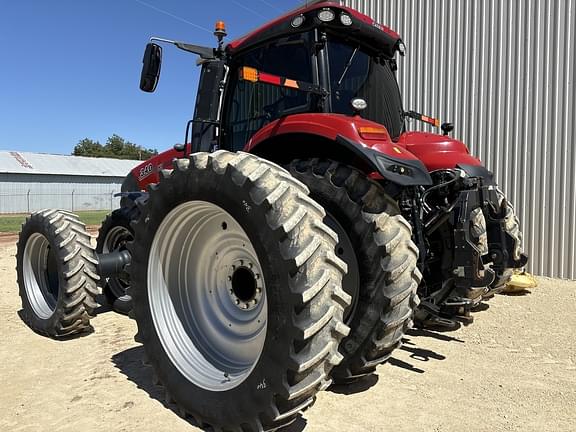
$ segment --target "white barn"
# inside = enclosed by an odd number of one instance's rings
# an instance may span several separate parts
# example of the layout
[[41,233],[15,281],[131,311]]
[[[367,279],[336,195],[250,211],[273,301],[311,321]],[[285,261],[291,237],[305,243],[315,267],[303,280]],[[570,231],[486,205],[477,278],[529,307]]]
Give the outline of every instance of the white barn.
[[119,207],[119,198],[114,197],[120,190],[125,177],[140,161],[82,157],[9,151],[0,151],[0,214],[27,213],[46,208],[58,208],[73,211],[96,210],[110,210]]

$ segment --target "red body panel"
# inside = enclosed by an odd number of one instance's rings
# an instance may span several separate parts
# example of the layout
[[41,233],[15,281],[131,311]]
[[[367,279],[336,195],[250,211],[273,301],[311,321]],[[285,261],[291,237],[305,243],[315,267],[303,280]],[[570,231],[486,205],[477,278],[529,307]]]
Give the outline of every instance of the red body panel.
[[482,165],[481,161],[470,154],[468,149],[464,143],[455,139],[445,136],[434,134],[419,132],[407,132],[400,137],[398,144],[422,161],[429,171],[433,171],[441,169],[454,169],[458,164],[478,166]]
[[[306,134],[315,135],[335,141],[338,135],[348,139],[361,146],[366,147],[392,157],[410,160],[421,160],[429,171],[455,168],[458,164],[478,166],[482,165],[481,161],[471,155],[463,142],[446,136],[420,132],[408,132],[403,134],[397,142],[393,142],[387,134],[377,139],[364,139],[360,134],[360,129],[365,127],[384,129],[381,125],[361,118],[337,114],[309,113],[294,115],[282,118],[267,125],[254,135],[243,150],[250,153],[259,145],[272,138],[287,134]],[[170,149],[137,166],[131,173],[138,182],[140,190],[145,190],[148,185],[159,181],[159,172],[163,169],[170,169],[174,158],[182,157],[182,153]]]
[[377,22],[373,19],[353,9],[340,5],[339,3],[327,1],[322,3],[316,4],[312,6],[305,6],[297,10],[292,11],[270,22],[240,38],[231,42],[228,46],[228,50],[232,52],[236,51],[242,48],[245,43],[256,37],[261,33],[271,28],[279,25],[299,14],[303,14],[313,10],[329,7],[337,8],[345,11],[355,18],[379,29],[390,36],[396,39],[400,39],[400,35],[389,28]]
[[357,117],[352,117],[340,114],[306,113],[308,114],[297,114],[282,118],[267,125],[254,135],[243,150],[249,153],[257,146],[263,142],[277,136],[287,134],[303,134],[317,135],[335,141],[339,135],[349,139],[362,146],[367,147],[393,157],[413,160],[418,159],[403,146],[393,142],[389,136],[375,140],[370,140],[362,138],[359,132],[360,128],[364,127],[384,129],[382,125]]
[[173,149],[170,149],[142,163],[132,170],[131,173],[137,181],[141,190],[145,190],[148,185],[150,184],[159,182],[159,172],[164,169],[171,169],[173,165],[172,161],[176,158],[182,157],[182,153],[178,152]]

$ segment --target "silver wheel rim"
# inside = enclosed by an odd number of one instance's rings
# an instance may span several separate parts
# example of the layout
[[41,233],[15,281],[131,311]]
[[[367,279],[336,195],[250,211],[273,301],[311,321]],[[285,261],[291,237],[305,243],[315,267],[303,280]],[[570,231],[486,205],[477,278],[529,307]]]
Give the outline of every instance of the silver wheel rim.
[[210,391],[225,391],[237,387],[251,374],[261,355],[266,337],[267,307],[265,284],[261,266],[253,246],[244,230],[228,212],[213,204],[201,201],[193,201],[178,206],[167,215],[156,232],[150,252],[147,278],[150,309],[157,334],[166,353],[176,368],[193,384]]
[[[102,252],[106,254],[120,250],[125,250],[128,242],[133,240],[133,234],[125,226],[116,226],[109,230],[103,242]],[[113,294],[118,298],[126,295],[126,290],[129,286],[129,276],[126,272],[116,277],[107,279],[108,285]]]
[[23,277],[26,294],[29,302],[36,316],[44,320],[48,319],[54,314],[58,298],[58,280],[54,286],[54,277],[57,277],[57,268],[50,268],[50,245],[46,237],[39,233],[35,233],[30,236],[26,244],[23,256]]

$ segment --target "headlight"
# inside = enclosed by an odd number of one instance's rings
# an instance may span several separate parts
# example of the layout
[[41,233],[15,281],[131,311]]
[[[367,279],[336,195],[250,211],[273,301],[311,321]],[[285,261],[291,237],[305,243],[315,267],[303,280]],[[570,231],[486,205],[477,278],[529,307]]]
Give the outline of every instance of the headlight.
[[347,26],[351,26],[353,23],[353,21],[350,15],[344,13],[340,15],[340,20],[343,25]]
[[318,13],[318,17],[320,21],[325,22],[329,22],[333,21],[336,17],[336,15],[334,11],[330,9],[323,9]]
[[291,23],[292,27],[297,28],[301,26],[305,21],[305,17],[304,15],[300,15],[295,17],[294,17]]

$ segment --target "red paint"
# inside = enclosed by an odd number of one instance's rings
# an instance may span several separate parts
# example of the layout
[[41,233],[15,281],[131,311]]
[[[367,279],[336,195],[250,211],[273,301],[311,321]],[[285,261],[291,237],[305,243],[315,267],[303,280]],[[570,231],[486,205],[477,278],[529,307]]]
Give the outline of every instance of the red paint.
[[421,132],[408,132],[401,136],[397,143],[421,160],[430,171],[441,169],[453,169],[459,164],[478,166],[482,165],[480,160],[470,155],[469,151],[465,144],[451,137]]
[[282,78],[278,76],[262,72],[259,72],[259,81],[265,83],[278,86],[282,86]]
[[172,169],[173,166],[172,161],[177,158],[181,158],[184,154],[182,152],[178,152],[171,148],[170,150],[163,152],[139,165],[130,172],[138,182],[140,190],[145,190],[147,186],[153,183],[158,183],[160,179],[159,176],[159,172],[164,169]]
[[[287,134],[304,134],[316,135],[334,141],[339,135],[349,139],[357,144],[396,158],[422,161],[429,171],[434,171],[440,169],[453,169],[459,164],[478,166],[482,165],[481,161],[471,155],[464,143],[450,137],[420,132],[408,132],[403,134],[397,142],[393,142],[387,133],[378,135],[377,139],[363,139],[359,132],[359,128],[373,128],[382,129],[381,125],[361,118],[337,114],[310,113],[292,115],[273,122],[263,128],[252,137],[243,151],[251,152],[259,145],[272,138]],[[131,173],[137,179],[141,190],[145,190],[148,185],[159,182],[159,171],[172,168],[172,161],[183,156],[181,152],[170,149],[137,166]],[[379,173],[367,173],[372,179],[381,179]]]
[[311,11],[327,7],[336,8],[345,11],[357,19],[361,21],[377,28],[391,37],[396,39],[400,39],[400,35],[384,25],[377,23],[374,19],[355,10],[341,5],[338,3],[328,1],[307,7],[305,6],[295,11],[290,12],[264,25],[242,37],[231,42],[228,46],[228,50],[233,52],[238,50],[251,39],[255,38],[261,33],[271,28],[282,24],[298,15],[307,13]]
[[380,124],[357,117],[352,117],[340,114],[308,113],[288,116],[275,121],[269,124],[256,133],[250,140],[243,151],[250,152],[261,143],[278,136],[288,134],[305,134],[316,135],[334,141],[339,135],[349,139],[363,147],[367,147],[393,157],[411,160],[418,159],[404,147],[393,142],[387,133],[379,136],[376,141],[360,137],[359,128],[374,128],[383,129]]

